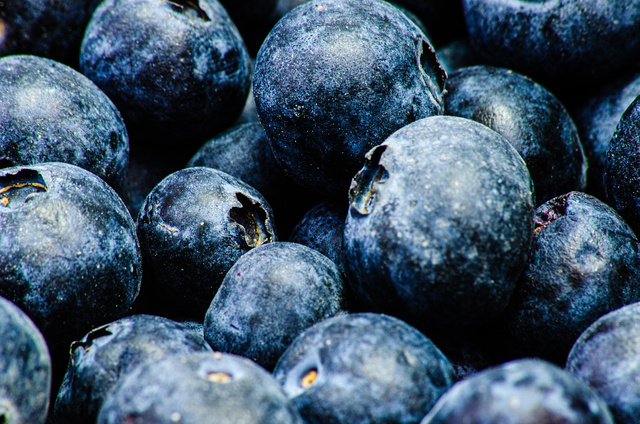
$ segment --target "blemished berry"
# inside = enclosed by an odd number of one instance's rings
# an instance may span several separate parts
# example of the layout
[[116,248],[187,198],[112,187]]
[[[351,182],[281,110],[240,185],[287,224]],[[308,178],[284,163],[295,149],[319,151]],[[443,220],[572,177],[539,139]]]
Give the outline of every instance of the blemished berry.
[[207,309],[227,272],[240,256],[257,246],[277,240],[271,208],[262,195],[244,182],[222,171],[205,167],[190,167],[172,173],[155,186],[143,204],[137,222],[137,233],[140,241],[144,265],[147,269],[143,295],[148,294],[161,300],[173,309],[173,315],[186,315],[202,320]]
[[[350,180],[362,165],[365,153],[399,128],[417,119],[443,113],[442,89],[445,77],[429,41],[421,30],[395,6],[380,0],[314,0],[302,4],[283,17],[273,28],[262,45],[256,59],[253,88],[258,114],[272,145],[274,156],[289,176],[304,186],[325,196],[340,197],[346,193]],[[296,65],[291,67],[294,56]]]
[[531,178],[522,158],[504,137],[485,126],[469,119],[447,116],[424,118],[408,125],[391,135],[385,142],[368,153],[366,163],[353,180],[350,191],[350,205],[344,230],[344,255],[355,302],[367,310],[386,313],[400,318],[420,329],[440,330],[481,325],[496,317],[505,309],[528,254],[533,233],[533,192]]

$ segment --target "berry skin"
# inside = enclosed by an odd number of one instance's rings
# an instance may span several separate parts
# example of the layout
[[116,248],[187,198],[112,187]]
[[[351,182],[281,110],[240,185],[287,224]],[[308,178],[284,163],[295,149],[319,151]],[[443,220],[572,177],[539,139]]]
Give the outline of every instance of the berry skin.
[[420,423],[425,424],[475,424],[492,423],[515,424],[558,423],[575,424],[613,424],[614,422],[609,410],[601,398],[583,382],[568,372],[554,364],[538,359],[521,359],[487,369],[458,382],[442,396],[436,405]]
[[3,283],[0,287],[0,295],[7,297],[27,313],[42,332],[54,357],[59,353],[68,354],[69,343],[81,337],[93,328],[124,316],[138,295],[142,276],[142,259],[134,222],[124,204],[112,188],[94,174],[79,167],[64,163],[49,162],[40,164],[0,169],[0,252],[0,279]]
[[338,268],[331,260],[313,249],[300,244],[288,242],[275,242],[256,247],[239,258],[226,275],[205,316],[204,327],[205,338],[214,349],[244,356],[253,360],[270,371],[282,353],[301,332],[317,322],[345,311],[347,306],[346,285]]
[[439,330],[479,326],[500,314],[506,307],[528,253],[533,232],[533,195],[531,178],[522,158],[502,136],[485,126],[468,119],[446,116],[423,118],[392,134],[383,144],[369,151],[364,168],[354,177],[350,192],[350,206],[344,231],[345,260],[355,301],[367,310],[381,312],[396,316],[421,329]]
[[415,423],[426,414],[437,400],[454,382],[454,371],[450,362],[429,338],[401,320],[386,315],[371,313],[355,313],[329,318],[309,328],[299,335],[281,357],[274,371],[274,376],[282,385],[285,392],[307,423],[372,423]]
[[110,97],[123,115],[128,128],[135,133],[152,134],[156,145],[176,147],[195,146],[231,125],[240,114],[244,106],[250,85],[250,65],[248,53],[240,35],[224,9],[217,0],[184,1],[133,0],[106,0],[99,5],[88,24],[80,51],[80,70]]
[[224,424],[303,424],[301,419],[271,374],[250,360],[230,354],[217,352],[195,352],[197,353],[172,355],[161,360],[149,362],[136,368],[117,385],[104,402],[96,422],[100,424],[135,423],[171,424],[178,422],[185,424],[213,423]]
[[224,172],[212,168],[200,167],[191,167],[174,172],[161,181],[148,195],[138,217],[137,232],[140,241],[146,274],[143,295],[155,297],[170,307],[166,309],[173,316],[187,316],[202,320],[226,273],[241,255],[253,248],[277,240],[271,208],[261,194],[240,180]]
[[117,190],[123,182],[129,156],[129,138],[121,115],[109,98],[90,80],[80,73],[69,67],[52,60],[30,55],[7,56],[0,60],[0,146],[0,167],[34,164],[44,162],[65,162],[84,168],[100,177]]
[[445,76],[424,33],[397,8],[380,0],[315,0],[300,5],[282,18],[266,38],[256,58],[253,90],[258,114],[272,145],[274,156],[291,178],[310,189],[326,196],[339,197],[346,193],[350,180],[361,166],[365,153],[399,128],[418,119],[443,113],[442,90]]

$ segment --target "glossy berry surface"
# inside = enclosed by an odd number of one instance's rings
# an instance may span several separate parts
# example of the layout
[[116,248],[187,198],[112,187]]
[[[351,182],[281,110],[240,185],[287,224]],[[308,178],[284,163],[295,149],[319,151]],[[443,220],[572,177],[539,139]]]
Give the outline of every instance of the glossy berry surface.
[[171,424],[177,422],[188,424],[212,422],[223,424],[302,424],[301,419],[284,394],[281,388],[269,373],[248,359],[218,352],[202,352],[182,355],[173,355],[161,360],[141,365],[129,374],[108,396],[99,413],[97,424],[138,423]]
[[228,272],[207,311],[204,322],[204,336],[213,349],[241,355],[251,359],[267,369],[271,370],[282,353],[301,332],[315,323],[345,311],[347,307],[346,285],[338,268],[331,260],[318,252],[301,244],[286,242],[274,242],[257,247],[240,257]]
[[454,382],[453,368],[448,360],[436,346],[424,335],[401,320],[381,314],[360,313],[334,317],[323,321],[304,331],[283,354],[274,371],[274,375],[307,423],[415,423],[426,414],[436,401]]
[[577,129],[569,113],[555,95],[533,80],[511,70],[483,65],[479,65],[460,69],[450,75],[446,83],[445,106],[445,114],[471,119],[486,125],[502,135],[514,146],[527,165],[533,181],[537,206],[558,195],[577,190],[585,191],[586,186],[587,161],[579,138]]
[[169,304],[174,313],[185,314],[201,320],[227,272],[239,257],[252,248],[277,240],[271,209],[263,196],[254,189],[236,178],[216,169],[203,167],[193,167],[176,171],[161,181],[148,195],[138,217],[137,232],[140,241],[144,265],[146,269],[144,290]]
[[4,167],[56,161],[70,163],[88,170],[102,178],[113,187],[117,189],[123,181],[129,153],[129,137],[122,118],[112,102],[99,88],[83,75],[71,68],[52,60],[30,55],[19,55],[0,58],[0,158],[0,166]]
[[464,423],[471,424],[492,423],[515,424],[555,423],[576,424],[613,424],[613,419],[605,403],[583,382],[568,372],[553,364],[542,360],[524,359],[506,363],[480,372],[457,383],[443,395],[428,415],[422,420],[421,424],[454,424]]
[[[397,8],[385,2],[376,0],[322,1],[314,0],[298,6],[277,23],[262,45],[256,59],[253,89],[258,114],[272,145],[275,157],[289,176],[308,188],[324,195],[336,197],[346,194],[350,180],[362,165],[365,153],[399,128],[417,119],[443,113],[442,88],[444,73],[440,68],[432,48],[423,32]],[[291,67],[294,56],[296,67]]]
[[531,179],[523,159],[502,136],[485,126],[464,118],[444,116],[426,118],[404,127],[368,153],[366,164],[353,180],[350,192],[350,205],[344,232],[345,257],[355,300],[367,309],[396,316],[421,329],[440,329],[481,325],[504,310],[526,259],[533,230],[533,196]]

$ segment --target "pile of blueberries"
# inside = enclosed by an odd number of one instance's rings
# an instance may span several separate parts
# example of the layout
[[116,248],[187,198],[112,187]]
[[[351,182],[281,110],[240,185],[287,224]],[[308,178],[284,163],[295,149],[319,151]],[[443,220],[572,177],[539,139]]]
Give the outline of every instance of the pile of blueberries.
[[640,0],[0,0],[0,423],[50,424],[267,423],[456,423],[640,423],[640,181]]

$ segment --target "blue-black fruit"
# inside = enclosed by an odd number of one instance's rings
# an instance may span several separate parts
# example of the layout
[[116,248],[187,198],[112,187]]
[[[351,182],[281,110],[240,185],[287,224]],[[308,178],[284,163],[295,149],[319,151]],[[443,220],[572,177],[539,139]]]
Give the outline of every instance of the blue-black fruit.
[[282,385],[285,392],[307,423],[346,423],[417,423],[431,408],[436,401],[454,382],[454,371],[449,361],[429,338],[401,320],[385,315],[369,313],[358,313],[329,318],[307,329],[298,337],[281,357],[274,371],[274,376]]
[[445,107],[445,114],[471,119],[486,125],[502,135],[514,146],[527,165],[534,184],[537,206],[559,195],[575,190],[583,191],[586,187],[587,161],[579,138],[577,129],[569,113],[555,95],[533,80],[511,70],[483,65],[479,65],[460,69],[450,75],[446,82]]
[[130,374],[123,378],[105,400],[96,422],[100,424],[133,423],[173,424],[177,422],[185,424],[215,423],[220,424],[302,424],[302,420],[270,373],[246,358],[219,352],[199,352],[188,354],[179,354],[138,366]]
[[47,345],[40,331],[26,313],[5,298],[0,297],[0,363],[0,422],[8,424],[43,424],[46,418],[50,399],[50,391],[52,383],[52,362]]
[[599,318],[582,333],[571,349],[566,364],[566,369],[593,388],[607,404],[617,423],[633,424],[640,423],[640,370],[637,365],[640,360],[640,346],[637,341],[640,337],[640,303],[633,303],[611,312]]
[[365,153],[399,128],[417,119],[443,113],[442,91],[445,75],[438,63],[433,49],[424,33],[396,7],[380,0],[313,0],[300,5],[282,18],[270,32],[257,55],[253,88],[258,114],[272,145],[275,157],[289,176],[305,186],[321,194],[335,197],[344,195],[348,189],[349,181],[362,165]]
[[187,315],[202,320],[226,273],[241,255],[253,248],[277,240],[271,209],[262,195],[245,183],[226,173],[212,168],[200,167],[191,167],[174,172],[162,180],[148,195],[138,217],[137,226],[145,269],[143,292],[159,297],[170,307],[169,312],[174,315]]
[[257,247],[240,257],[228,272],[206,313],[204,324],[204,336],[213,349],[237,354],[251,359],[271,371],[280,356],[295,338],[304,330],[317,322],[345,311],[347,307],[346,285],[338,268],[329,258],[304,245],[288,242],[274,242]]
[[504,67],[523,73],[548,86],[585,85],[602,80],[634,63],[640,52],[640,39],[636,36],[640,28],[640,0],[462,0],[470,43],[486,63]]
[[273,209],[277,227],[280,234],[288,234],[283,229],[292,227],[306,210],[317,201],[317,196],[305,190],[285,175],[280,166],[274,158],[268,138],[261,124],[256,121],[239,124],[207,141],[198,150],[188,161],[187,166],[202,166],[214,168],[225,172],[241,180],[254,188],[263,195]]
[[580,192],[571,192],[550,200],[536,209],[534,235],[528,260],[512,296],[505,316],[507,344],[520,355],[534,355],[563,364],[571,347],[582,331],[601,316],[626,304],[640,300],[640,244],[634,233],[624,220],[608,205],[594,197]]
[[93,328],[126,315],[138,293],[142,275],[141,254],[134,222],[121,199],[104,181],[88,171],[70,164],[49,162],[41,164],[0,169],[0,282],[0,295],[10,299],[30,316],[43,333],[51,350],[67,349],[70,342],[81,337]]
[[30,55],[18,55],[0,58],[0,167],[5,167],[55,161],[70,163],[88,170],[102,178],[116,189],[122,184],[129,156],[129,140],[127,130],[119,112],[111,101],[99,88],[83,75],[69,67],[52,60]]
[[484,424],[489,423],[512,424],[531,424],[552,423],[575,424],[614,424],[613,419],[604,401],[585,383],[556,365],[539,359],[523,359],[506,363],[487,369],[458,382],[444,394],[420,424]]
[[368,309],[396,316],[421,329],[458,328],[481,325],[501,313],[506,306],[528,254],[533,231],[533,192],[531,178],[523,160],[506,139],[486,126],[464,118],[440,116],[426,118],[408,125],[393,134],[382,144],[369,152],[364,167],[353,179],[349,195],[350,205],[344,232],[344,253],[355,300]]
[[225,10],[217,0],[174,1],[142,0],[105,0],[96,9],[86,29],[80,52],[80,69],[113,100],[131,129],[155,136],[156,146],[160,145],[183,149],[187,146],[195,146],[232,124],[242,111],[250,85],[250,70],[249,57],[242,38]]
[[70,356],[67,369],[55,402],[55,420],[59,423],[94,423],[100,408],[106,396],[117,385],[118,381],[141,364],[162,359],[172,354],[209,351],[210,347],[205,341],[201,330],[194,330],[191,325],[152,315],[134,314],[93,329],[81,339],[72,343],[70,347]]

